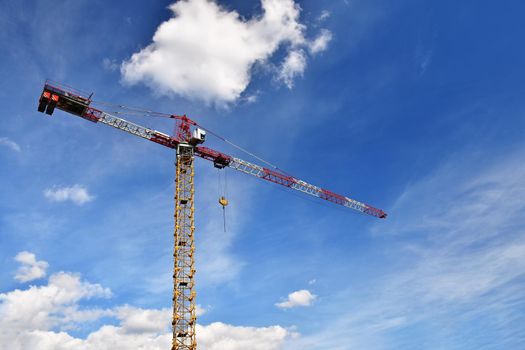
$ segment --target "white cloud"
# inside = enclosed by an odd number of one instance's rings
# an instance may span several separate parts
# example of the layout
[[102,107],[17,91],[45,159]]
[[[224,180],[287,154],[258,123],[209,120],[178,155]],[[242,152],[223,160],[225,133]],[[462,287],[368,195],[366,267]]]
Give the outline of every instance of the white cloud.
[[317,295],[313,295],[310,291],[306,290],[300,290],[289,294],[287,300],[275,304],[277,307],[285,309],[289,308],[310,306],[315,299]]
[[305,54],[303,50],[294,50],[290,51],[282,64],[278,78],[280,80],[291,89],[293,86],[294,79],[298,76],[302,76],[303,73],[306,66],[306,58]]
[[326,29],[322,29],[321,32],[318,37],[309,44],[309,49],[312,54],[315,54],[326,50],[330,41],[332,40],[332,33]]
[[78,275],[61,272],[49,277],[48,284],[43,286],[32,286],[24,290],[16,290],[0,294],[0,344],[7,344],[20,336],[21,333],[40,330],[45,331],[58,327],[70,327],[79,322],[83,322],[97,318],[104,314],[103,310],[94,309],[90,310],[79,310],[78,302],[83,299],[98,297],[111,297],[111,291],[98,285],[81,281]]
[[168,331],[169,321],[170,320],[172,311],[168,309],[156,310],[152,310],[137,308],[129,306],[123,306],[116,308],[116,316],[121,322],[121,327],[126,330],[127,333],[134,333],[138,334],[143,333],[163,333]]
[[[277,76],[289,86],[293,85],[290,80],[302,73],[306,67],[306,62],[302,48],[314,45],[316,52],[326,48],[327,40],[324,45],[317,38],[318,44],[311,43],[305,36],[306,26],[299,22],[300,8],[293,0],[261,0],[263,14],[248,20],[243,19],[236,11],[224,9],[213,0],[181,0],[169,6],[175,16],[161,24],[154,35],[152,43],[122,63],[121,71],[124,82],[131,85],[143,82],[159,94],[170,95],[174,94],[193,99],[222,104],[232,102],[238,99],[250,83],[252,66],[256,63],[267,63],[279,47],[284,47],[287,53],[287,58],[281,66],[287,72],[277,71]],[[326,38],[328,31],[321,35]]]
[[[33,349],[46,350],[133,350],[137,349],[160,350],[169,349],[171,345],[171,332],[153,333],[149,332],[139,333],[130,333],[126,327],[121,326],[105,325],[88,335],[85,339],[75,338],[64,332],[42,331],[37,330],[24,332],[10,343],[2,343],[0,338],[0,344],[10,345],[9,350],[29,350]],[[234,326],[218,322],[206,326],[196,325],[198,349],[207,350],[281,350],[287,338],[294,336],[295,334],[280,326],[262,327],[246,327]]]
[[265,327],[243,327],[228,325],[220,322],[216,322],[206,326],[197,326],[197,341],[204,350],[242,350],[246,349],[255,350],[274,350],[283,349],[284,340],[292,335],[289,331],[284,328],[279,326]]
[[0,137],[0,145],[3,145],[9,148],[14,151],[19,152],[21,151],[21,147],[15,142],[6,137]]
[[55,187],[50,189],[46,189],[44,192],[45,197],[52,201],[59,202],[70,201],[77,205],[82,205],[93,200],[95,198],[89,194],[88,190],[83,186],[77,184],[69,187]]
[[[33,349],[46,350],[132,350],[136,349],[161,350],[171,348],[171,308],[159,309],[145,309],[126,305],[104,309],[93,307],[87,308],[80,305],[86,299],[111,297],[111,291],[98,284],[81,281],[80,275],[62,272],[50,276],[47,285],[39,286],[31,286],[23,290],[18,289],[0,294],[0,348],[14,350],[29,350]],[[216,322],[209,325],[196,325],[197,339],[200,350],[239,350],[243,349],[266,350],[281,350],[286,340],[297,334],[279,326],[261,327],[243,327]],[[78,338],[69,334],[68,330],[86,326],[88,322],[100,321],[103,316],[117,319],[117,324],[103,324],[97,329],[87,334],[85,338]],[[32,258],[22,254],[20,260],[32,262]]]
[[15,278],[18,281],[22,282],[26,282],[42,278],[46,276],[46,271],[49,265],[46,261],[37,261],[35,255],[26,251],[24,251],[19,253],[15,256],[15,260],[21,264],[16,273]]
[[205,308],[200,305],[196,305],[196,316],[198,317],[203,315],[209,311],[209,309],[207,308]]

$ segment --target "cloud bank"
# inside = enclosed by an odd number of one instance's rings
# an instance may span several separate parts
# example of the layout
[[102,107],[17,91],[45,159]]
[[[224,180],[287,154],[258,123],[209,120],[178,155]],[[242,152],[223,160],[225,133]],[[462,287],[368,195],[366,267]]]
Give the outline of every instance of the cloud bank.
[[[145,309],[127,305],[100,308],[96,306],[96,300],[102,298],[106,299],[113,296],[110,289],[82,280],[78,274],[62,272],[51,275],[44,286],[31,286],[26,289],[17,289],[0,294],[0,348],[14,350],[115,350],[133,350],[137,349],[162,350],[171,348],[171,309]],[[209,325],[197,325],[197,339],[201,350],[239,350],[243,349],[266,350],[281,350],[285,341],[294,334],[281,326],[259,327],[242,327],[216,322]],[[33,253],[23,252],[15,258],[27,265],[42,263],[37,261]],[[72,336],[69,331],[89,327],[103,323],[83,338]],[[114,322],[102,322],[112,318]],[[85,305],[89,299],[89,306]]]
[[324,28],[316,39],[310,40],[305,36],[306,26],[299,21],[300,7],[292,0],[261,0],[262,14],[249,20],[244,19],[234,10],[227,10],[211,0],[182,0],[168,6],[175,16],[160,25],[153,36],[152,43],[132,56],[121,64],[121,72],[124,83],[131,84],[144,83],[157,93],[167,95],[179,95],[190,99],[222,104],[236,101],[250,84],[253,64],[260,63],[265,64],[281,47],[285,51],[283,62],[274,67],[276,78],[291,88],[295,78],[303,74],[306,67],[306,49],[315,54],[325,50],[331,38],[331,33]]

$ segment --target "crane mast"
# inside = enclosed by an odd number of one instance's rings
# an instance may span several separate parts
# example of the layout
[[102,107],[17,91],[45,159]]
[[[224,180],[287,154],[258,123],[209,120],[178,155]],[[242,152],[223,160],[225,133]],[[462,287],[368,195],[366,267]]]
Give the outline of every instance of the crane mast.
[[56,108],[95,123],[104,124],[167,147],[176,150],[176,169],[174,207],[174,254],[173,281],[172,350],[197,350],[195,327],[196,323],[195,259],[194,178],[194,156],[213,162],[214,166],[220,169],[228,167],[238,171],[340,205],[361,213],[384,219],[388,215],[383,211],[369,205],[313,185],[277,170],[263,167],[209,148],[198,145],[204,142],[206,133],[197,123],[184,115],[171,115],[170,118],[176,119],[178,126],[176,135],[172,136],[128,121],[91,106],[91,96],[57,83],[46,82],[39,100],[38,110],[51,116]]
[[194,254],[195,250],[194,233],[195,229],[194,218],[194,145],[181,143],[177,146],[175,193],[175,211],[174,218],[175,222],[174,239],[173,309],[172,322],[173,338],[172,349],[183,350],[196,350],[196,343],[195,326],[196,322],[195,283],[194,279],[195,271],[195,261]]

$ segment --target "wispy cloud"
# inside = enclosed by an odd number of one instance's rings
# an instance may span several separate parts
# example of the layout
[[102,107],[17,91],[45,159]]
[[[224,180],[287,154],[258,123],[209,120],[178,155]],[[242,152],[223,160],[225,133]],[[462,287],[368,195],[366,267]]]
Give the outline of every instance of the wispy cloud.
[[305,69],[306,65],[306,58],[305,54],[303,50],[299,49],[290,51],[281,66],[279,74],[278,79],[282,81],[290,90],[293,86],[295,78],[302,75]]
[[389,236],[396,244],[390,243],[388,256],[381,258],[393,261],[383,272],[380,282],[367,287],[366,298],[357,297],[352,290],[342,291],[338,297],[346,301],[348,310],[327,329],[297,341],[293,348],[313,346],[317,349],[349,349],[356,348],[383,349],[383,342],[403,349],[403,339],[395,330],[431,323],[438,318],[466,322],[473,321],[498,322],[498,327],[509,330],[495,341],[500,345],[513,341],[513,336],[506,337],[517,327],[515,321],[519,307],[519,301],[525,298],[523,279],[525,275],[525,219],[523,215],[525,208],[525,166],[522,162],[525,152],[519,151],[504,158],[488,161],[486,154],[483,162],[474,157],[459,156],[443,166],[429,177],[409,186],[394,204],[389,221],[377,225],[372,232],[379,238]]
[[422,75],[426,72],[432,61],[432,59],[434,55],[434,50],[432,49],[427,49],[422,46],[416,49],[415,60],[419,74]]
[[319,36],[314,39],[309,45],[309,49],[312,54],[316,54],[318,53],[326,50],[330,41],[332,40],[332,34],[329,30],[323,29],[319,35]]
[[327,10],[323,10],[319,16],[317,20],[319,21],[317,22],[321,22],[329,18],[331,15],[330,11]]
[[7,147],[14,151],[19,152],[21,151],[21,148],[17,143],[6,137],[0,137],[0,145],[6,146]]
[[114,59],[104,58],[102,61],[102,65],[105,70],[113,72],[114,71],[118,70],[120,66],[118,62]]
[[70,201],[77,205],[82,205],[91,201],[94,200],[95,197],[91,195],[85,187],[77,184],[69,187],[56,187],[44,190],[44,196],[50,200],[55,202],[59,202]]
[[19,253],[15,256],[15,260],[21,264],[21,265],[17,271],[15,277],[16,280],[22,282],[26,282],[42,278],[46,276],[46,271],[49,265],[45,260],[37,261],[35,254],[25,251]]

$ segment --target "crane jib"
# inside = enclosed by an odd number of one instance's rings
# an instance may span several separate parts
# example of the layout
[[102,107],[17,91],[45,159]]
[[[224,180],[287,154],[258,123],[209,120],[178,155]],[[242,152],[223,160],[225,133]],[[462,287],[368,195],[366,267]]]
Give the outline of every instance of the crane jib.
[[[166,134],[128,121],[117,117],[91,106],[91,97],[85,97],[81,92],[56,84],[46,83],[39,101],[38,110],[51,116],[55,108],[77,116],[92,122],[104,124],[143,138],[175,150],[179,144],[190,138],[190,126],[199,126],[196,122],[185,116],[172,115],[169,117],[180,121],[178,135],[173,137]],[[363,203],[322,188],[313,185],[281,172],[260,166],[203,146],[194,146],[194,154],[199,157],[213,162],[215,167],[221,169],[225,167],[229,167],[239,171],[319,198],[369,215],[384,219],[387,215],[384,211]]]

